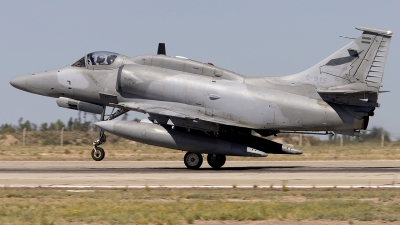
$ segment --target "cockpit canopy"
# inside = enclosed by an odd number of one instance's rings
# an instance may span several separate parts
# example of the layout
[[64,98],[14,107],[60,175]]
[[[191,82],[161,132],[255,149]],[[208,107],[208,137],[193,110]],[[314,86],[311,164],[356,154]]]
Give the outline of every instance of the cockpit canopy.
[[91,69],[111,69],[116,68],[122,65],[123,61],[126,57],[117,53],[103,51],[100,51],[96,52],[90,53],[83,57],[73,64],[71,66],[77,67],[81,67]]

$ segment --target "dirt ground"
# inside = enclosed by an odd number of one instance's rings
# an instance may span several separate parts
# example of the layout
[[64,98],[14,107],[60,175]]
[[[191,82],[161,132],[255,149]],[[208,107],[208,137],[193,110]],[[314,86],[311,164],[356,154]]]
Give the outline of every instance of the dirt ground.
[[[299,221],[287,220],[274,220],[252,221],[239,221],[228,220],[224,221],[196,221],[191,225],[379,225],[383,224],[392,225],[396,225],[400,223],[398,221],[394,222],[380,221],[336,221],[318,220],[314,221],[306,220]],[[71,223],[62,223],[62,225],[109,225],[109,223],[78,223],[75,222]],[[190,225],[187,223],[181,223],[181,225]],[[7,225],[15,225],[13,224],[4,224]]]
[[197,221],[193,224],[198,225],[228,225],[226,224],[233,225],[316,225],[314,224],[323,225],[347,225],[351,224],[358,225],[371,225],[386,224],[390,225],[399,224],[399,222],[373,221],[329,221],[323,220],[311,221],[307,220],[301,221],[296,221],[286,220],[282,221],[278,220],[269,220],[265,221]]

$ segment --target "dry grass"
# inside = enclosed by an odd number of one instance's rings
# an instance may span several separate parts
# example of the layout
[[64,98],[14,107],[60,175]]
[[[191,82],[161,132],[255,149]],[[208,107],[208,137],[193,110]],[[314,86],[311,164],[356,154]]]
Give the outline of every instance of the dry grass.
[[[85,160],[91,160],[90,152],[92,148],[91,143],[96,137],[96,132],[64,132],[64,139],[66,144],[62,148],[59,144],[59,132],[28,132],[27,139],[27,146],[22,146],[20,138],[21,134],[13,134],[13,138],[10,138],[13,144],[9,146],[4,145],[0,145],[0,160]],[[338,142],[327,142],[317,141],[310,139],[314,144],[305,146],[293,146],[303,150],[303,155],[275,155],[271,154],[266,158],[251,158],[251,160],[269,161],[290,160],[296,161],[317,160],[394,160],[400,158],[400,143],[396,142],[388,143],[386,147],[381,147],[379,142],[345,142],[343,147],[340,147]],[[173,160],[181,160],[185,152],[142,144],[120,138],[111,134],[107,134],[107,143],[101,146],[106,150],[106,160],[137,160],[141,161],[160,160],[172,161]],[[246,157],[229,157],[229,160],[250,160]],[[7,143],[6,134],[1,135],[3,143]],[[287,137],[284,141],[290,140]]]
[[175,190],[167,189],[147,189],[140,190],[89,190],[89,192],[70,192],[63,190],[37,189],[0,190],[0,223],[25,224],[54,224],[78,222],[89,223],[126,224],[177,224],[208,220],[223,221],[253,221],[277,219],[298,221],[302,220],[357,221],[382,221],[391,222],[400,220],[400,193],[396,190],[381,190],[377,189],[357,190],[339,190],[335,189],[317,190],[296,190],[284,191],[261,189],[244,190],[240,189],[221,190],[215,189],[208,190],[194,189]]
[[[400,157],[400,146],[393,144],[382,148],[378,143],[361,143],[359,144],[349,144],[343,147],[332,145],[306,146],[300,147],[303,151],[303,155],[275,155],[271,154],[265,158],[228,157],[228,160],[278,161],[280,160],[295,161],[320,160],[398,160]],[[51,145],[43,146],[39,145],[27,146],[14,145],[16,146],[0,146],[0,161],[31,160],[68,160],[77,161],[92,160],[90,154],[92,147],[91,145],[79,145],[57,146]],[[113,144],[107,143],[101,146],[106,150],[106,160],[126,161],[135,160],[140,161],[163,160],[167,161],[182,160],[185,152],[148,145],[137,143],[131,143]]]

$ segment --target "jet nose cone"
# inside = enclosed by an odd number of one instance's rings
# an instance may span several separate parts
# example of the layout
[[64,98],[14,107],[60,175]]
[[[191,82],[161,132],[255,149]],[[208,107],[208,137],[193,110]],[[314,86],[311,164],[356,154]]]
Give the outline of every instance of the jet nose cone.
[[16,89],[26,90],[26,84],[27,76],[21,76],[17,77],[11,80],[10,83],[13,87],[18,88]]

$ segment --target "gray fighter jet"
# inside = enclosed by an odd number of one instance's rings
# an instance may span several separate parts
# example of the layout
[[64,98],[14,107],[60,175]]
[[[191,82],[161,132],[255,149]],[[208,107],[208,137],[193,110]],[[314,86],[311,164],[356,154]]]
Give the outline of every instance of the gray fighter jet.
[[[58,106],[93,113],[101,114],[101,121],[95,123],[99,128],[98,138],[93,142],[92,158],[97,161],[103,160],[105,153],[99,146],[106,141],[105,131],[139,142],[185,151],[184,162],[189,169],[198,169],[204,160],[201,154],[205,153],[210,167],[221,168],[226,160],[226,155],[264,157],[268,154],[301,154],[302,151],[262,138],[284,132],[310,133],[311,132],[334,133],[356,136],[368,126],[369,117],[374,115],[383,76],[385,64],[392,35],[392,31],[360,27],[356,27],[362,35],[317,64],[300,73],[281,77],[245,77],[237,73],[217,67],[210,63],[204,63],[177,56],[167,56],[164,44],[160,42],[157,55],[138,56],[131,58],[111,52],[95,52],[86,55],[70,66],[53,70],[21,76],[10,81],[12,86],[28,92],[56,98]],[[139,122],[112,120],[129,111],[145,112],[147,118]],[[106,107],[114,107],[113,112],[106,117],[105,113]]]

